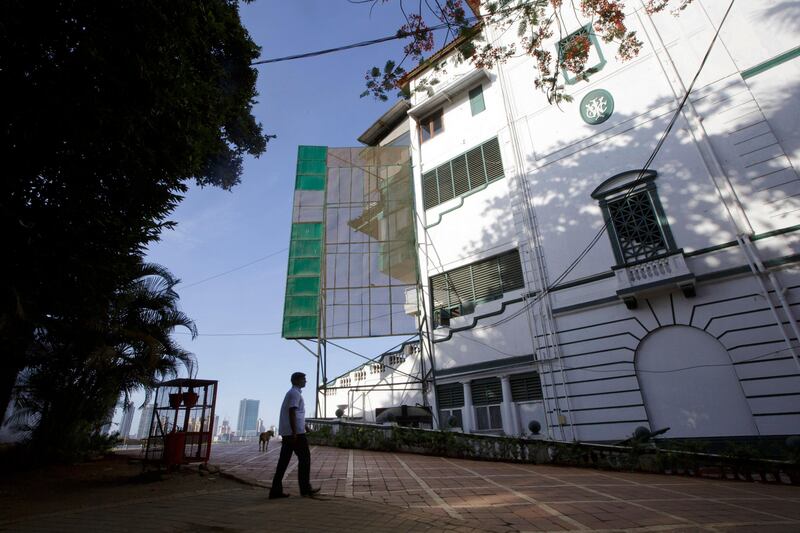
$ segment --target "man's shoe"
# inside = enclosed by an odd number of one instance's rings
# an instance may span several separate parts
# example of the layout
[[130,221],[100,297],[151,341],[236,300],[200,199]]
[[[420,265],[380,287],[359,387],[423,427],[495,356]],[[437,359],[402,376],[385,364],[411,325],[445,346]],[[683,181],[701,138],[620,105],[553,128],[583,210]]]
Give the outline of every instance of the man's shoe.
[[320,492],[320,488],[311,488],[308,492],[302,493],[301,492],[301,496],[306,497],[312,497]]
[[284,493],[271,494],[273,493],[269,494],[269,499],[273,499],[288,498],[290,494]]

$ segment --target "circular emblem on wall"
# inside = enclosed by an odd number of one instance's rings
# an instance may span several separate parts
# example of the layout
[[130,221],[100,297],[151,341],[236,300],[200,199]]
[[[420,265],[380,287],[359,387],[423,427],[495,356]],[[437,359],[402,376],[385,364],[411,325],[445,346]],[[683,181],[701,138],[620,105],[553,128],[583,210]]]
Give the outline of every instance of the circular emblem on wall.
[[612,95],[607,91],[603,89],[596,89],[587,93],[580,102],[580,113],[581,117],[587,124],[594,125],[600,124],[604,122],[612,115],[614,108],[614,101]]

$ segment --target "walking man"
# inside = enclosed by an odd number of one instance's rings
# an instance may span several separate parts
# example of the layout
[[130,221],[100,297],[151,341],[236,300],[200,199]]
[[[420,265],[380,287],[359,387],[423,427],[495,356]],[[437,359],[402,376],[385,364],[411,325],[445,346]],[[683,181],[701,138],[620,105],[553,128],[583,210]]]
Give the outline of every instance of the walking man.
[[310,453],[305,432],[305,418],[304,401],[301,394],[301,390],[306,384],[306,375],[300,372],[294,372],[291,377],[292,388],[286,393],[280,410],[279,425],[278,431],[282,438],[282,445],[278,462],[269,495],[269,499],[284,498],[290,496],[283,492],[282,481],[293,452],[298,457],[298,479],[301,496],[312,496],[319,492],[319,488],[313,489],[310,484]]

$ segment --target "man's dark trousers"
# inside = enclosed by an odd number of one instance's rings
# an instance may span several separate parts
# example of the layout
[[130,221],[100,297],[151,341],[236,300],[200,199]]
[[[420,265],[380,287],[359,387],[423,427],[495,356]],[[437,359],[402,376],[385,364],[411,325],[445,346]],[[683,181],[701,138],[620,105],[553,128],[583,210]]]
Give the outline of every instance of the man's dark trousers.
[[298,458],[298,481],[301,494],[309,494],[311,490],[310,479],[310,453],[306,436],[305,434],[299,434],[295,437],[290,436],[282,436],[282,445],[278,462],[270,491],[270,495],[279,495],[283,493],[282,481],[293,452]]

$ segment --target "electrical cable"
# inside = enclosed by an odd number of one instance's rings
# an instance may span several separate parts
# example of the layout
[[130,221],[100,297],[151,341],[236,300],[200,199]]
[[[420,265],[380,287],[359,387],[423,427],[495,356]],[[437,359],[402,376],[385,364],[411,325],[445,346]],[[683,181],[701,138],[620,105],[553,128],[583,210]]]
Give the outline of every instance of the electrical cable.
[[243,269],[254,264],[258,263],[275,256],[288,250],[288,247],[287,247],[264,256],[234,268],[195,282],[181,285],[181,283],[176,284],[176,288],[180,288],[182,290],[199,285],[206,282],[210,281],[229,274]]
[[[404,39],[420,33],[430,33],[445,29],[451,29],[455,24],[452,22],[446,22],[416,31],[408,32],[399,31],[392,35],[315,51],[274,58],[253,61],[249,64],[252,66],[261,65],[315,57],[352,49],[370,46],[395,40]],[[522,8],[526,5],[524,3],[492,14],[479,16],[465,17],[464,22],[469,23],[478,22],[496,15],[504,15]]]

